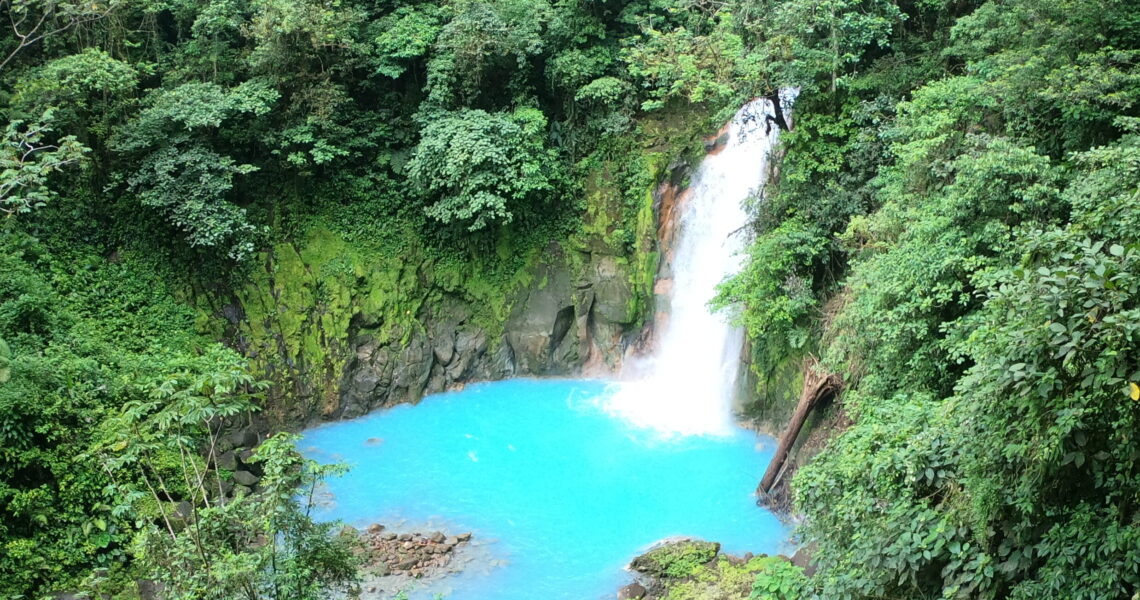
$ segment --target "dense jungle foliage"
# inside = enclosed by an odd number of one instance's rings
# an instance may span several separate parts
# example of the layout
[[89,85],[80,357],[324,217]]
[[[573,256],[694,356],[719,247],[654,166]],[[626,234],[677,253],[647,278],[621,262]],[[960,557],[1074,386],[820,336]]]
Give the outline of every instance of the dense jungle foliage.
[[[585,230],[632,253],[647,193],[671,158],[645,158],[699,147],[699,138],[670,140],[670,122],[693,121],[692,131],[710,131],[749,96],[775,89],[756,67],[723,60],[756,48],[754,29],[720,6],[654,1],[578,3],[543,0],[459,0],[440,3],[337,0],[0,0],[0,106],[4,119],[0,172],[0,598],[40,598],[75,589],[129,599],[138,579],[157,579],[174,598],[311,598],[353,580],[353,558],[343,540],[330,536],[288,492],[326,475],[291,452],[287,440],[263,444],[239,461],[260,477],[257,494],[242,496],[227,426],[243,422],[252,410],[290,415],[290,392],[279,389],[301,358],[338,380],[326,330],[344,336],[352,316],[346,296],[363,282],[376,288],[364,299],[403,319],[413,311],[392,298],[420,284],[416,267],[400,264],[428,257],[441,277],[476,290],[475,300],[502,296],[524,257]],[[231,343],[221,307],[237,296],[253,308],[279,296],[331,308],[324,314],[275,314],[280,330],[254,330],[256,346]],[[605,211],[585,201],[602,185],[586,177],[594,171],[627,192]],[[319,281],[280,288],[315,265]],[[501,302],[485,302],[485,320],[501,314]]]
[[259,446],[262,492],[222,504],[230,474],[216,467],[221,422],[264,407],[265,377],[203,321],[199,297],[226,294],[260,267],[266,249],[325,224],[398,257],[412,244],[458,262],[511,256],[582,229],[584,174],[603,161],[631,162],[647,118],[724,120],[743,100],[792,85],[800,88],[778,181],[756,207],[756,237],[745,272],[725,285],[722,303],[742,305],[761,382],[786,362],[813,353],[848,380],[841,404],[854,423],[794,480],[804,539],[815,544],[820,571],[809,579],[781,563],[757,568],[753,598],[1133,598],[1140,586],[1140,352],[1140,7],[1126,0],[723,0],[452,0],[440,3],[340,0],[0,0],[0,108],[5,118],[0,187],[0,598],[36,598],[75,588],[131,598],[134,579],[159,579],[175,598],[313,598],[353,580],[353,558],[346,543],[311,521],[295,494],[327,473],[297,457],[285,436]]
[[848,382],[840,406],[854,423],[798,474],[793,485],[804,541],[814,545],[819,572],[784,593],[756,592],[759,598],[1005,598],[1130,599],[1140,592],[1140,170],[1140,6],[1133,2],[1003,0],[983,2],[919,2],[892,7],[880,44],[852,52],[833,78],[819,77],[801,93],[778,184],[757,208],[757,236],[746,271],[723,288],[721,301],[742,303],[761,382],[789,358],[815,354]]

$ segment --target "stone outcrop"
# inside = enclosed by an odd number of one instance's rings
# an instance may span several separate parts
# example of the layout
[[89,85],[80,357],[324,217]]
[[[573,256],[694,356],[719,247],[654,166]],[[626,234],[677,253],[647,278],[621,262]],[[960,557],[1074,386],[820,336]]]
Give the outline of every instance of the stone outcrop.
[[715,559],[720,550],[720,543],[695,540],[678,540],[665,543],[635,558],[629,565],[632,570],[653,577],[672,577],[676,578],[688,576],[694,568],[704,565]]
[[474,320],[475,307],[459,296],[446,294],[424,308],[415,326],[388,332],[383,340],[372,332],[376,325],[367,314],[354,317],[357,331],[348,338],[351,354],[343,371],[336,408],[325,418],[352,418],[381,407],[419,400],[424,395],[449,390],[469,381],[495,380],[517,375],[567,375],[579,373],[589,363],[603,370],[617,369],[628,344],[640,331],[638,304],[633,272],[623,258],[603,253],[574,252],[571,256],[552,245],[542,260],[531,267],[528,279],[534,283],[516,291],[510,303],[511,309],[500,332],[493,332]]

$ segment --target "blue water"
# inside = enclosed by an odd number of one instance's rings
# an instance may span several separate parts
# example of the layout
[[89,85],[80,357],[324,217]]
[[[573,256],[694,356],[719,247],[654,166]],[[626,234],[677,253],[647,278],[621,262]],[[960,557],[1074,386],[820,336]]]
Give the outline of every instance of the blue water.
[[598,381],[525,379],[470,385],[463,391],[431,396],[416,406],[404,405],[346,422],[324,425],[305,432],[300,448],[321,462],[345,461],[352,471],[327,483],[333,499],[317,516],[357,525],[404,522],[441,524],[451,534],[470,530],[495,558],[497,567],[452,576],[453,598],[465,600],[545,600],[609,598],[631,578],[622,568],[651,543],[677,535],[719,541],[728,553],[773,553],[785,549],[788,530],[770,513],[756,506],[753,492],[773,451],[772,441],[740,428],[728,436],[662,436],[609,415],[599,406],[613,387]]

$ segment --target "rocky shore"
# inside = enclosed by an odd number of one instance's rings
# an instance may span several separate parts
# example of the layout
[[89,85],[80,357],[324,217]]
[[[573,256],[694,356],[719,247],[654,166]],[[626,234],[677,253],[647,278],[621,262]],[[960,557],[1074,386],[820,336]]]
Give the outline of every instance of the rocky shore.
[[448,569],[453,561],[453,555],[458,548],[469,543],[473,535],[469,532],[450,536],[438,531],[427,533],[398,533],[386,530],[385,526],[374,523],[361,532],[351,527],[345,527],[341,534],[356,537],[360,543],[358,552],[362,555],[365,569],[375,576],[406,575],[415,579],[430,577]]
[[453,578],[461,573],[487,574],[505,564],[504,560],[494,557],[488,547],[495,540],[477,539],[469,532],[457,533],[435,530],[431,524],[410,527],[406,524],[397,524],[392,528],[379,524],[372,524],[362,530],[349,526],[342,529],[341,535],[352,538],[362,561],[362,578],[358,587],[347,597],[365,600],[378,600],[394,598],[401,592],[416,590],[433,595],[450,596],[453,592]]

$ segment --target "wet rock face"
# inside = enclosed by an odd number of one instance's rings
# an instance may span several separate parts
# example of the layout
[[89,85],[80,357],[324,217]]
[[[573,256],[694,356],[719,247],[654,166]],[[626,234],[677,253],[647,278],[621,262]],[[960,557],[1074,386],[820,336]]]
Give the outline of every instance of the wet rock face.
[[339,409],[330,417],[346,419],[357,417],[377,408],[418,400],[427,394],[441,392],[465,381],[484,379],[500,379],[516,373],[510,346],[500,345],[492,350],[486,332],[471,322],[471,309],[456,298],[446,296],[439,304],[428,309],[421,322],[424,327],[418,327],[407,336],[404,331],[395,331],[385,342],[369,334],[357,334],[350,343],[355,350],[346,367],[340,390]]
[[[342,419],[354,418],[375,409],[419,400],[422,396],[458,387],[469,381],[496,380],[518,375],[570,375],[579,373],[587,362],[595,363],[603,370],[616,370],[630,341],[638,334],[639,316],[632,270],[623,258],[599,252],[579,252],[569,256],[557,246],[550,246],[547,259],[530,269],[530,284],[515,292],[502,332],[491,333],[474,321],[471,302],[452,294],[442,294],[438,300],[427,303],[413,330],[387,331],[383,339],[378,338],[373,327],[359,326],[348,342],[352,350],[341,379],[338,405],[325,418]],[[354,321],[368,325],[370,318],[361,314]]]
[[364,562],[364,568],[377,576],[405,575],[416,579],[434,576],[447,569],[452,562],[454,553],[472,539],[472,533],[446,535],[442,532],[416,533],[396,533],[387,531],[383,525],[373,524],[362,532],[346,526],[341,535],[356,537],[360,544],[358,551]]
[[540,265],[536,274],[536,284],[526,291],[516,304],[506,324],[506,340],[514,351],[516,364],[523,373],[555,372],[571,366],[577,357],[575,352],[563,365],[551,360],[552,356],[566,338],[572,324],[574,301],[570,275],[568,271],[547,265]]

